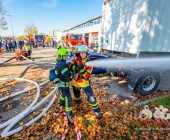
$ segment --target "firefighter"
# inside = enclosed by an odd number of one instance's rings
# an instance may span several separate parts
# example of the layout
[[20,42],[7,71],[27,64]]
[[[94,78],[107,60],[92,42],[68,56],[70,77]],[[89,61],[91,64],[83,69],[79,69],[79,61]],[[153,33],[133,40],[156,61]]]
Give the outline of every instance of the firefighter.
[[62,46],[63,45],[59,42],[61,41],[58,41],[57,46],[59,50]]
[[27,55],[27,58],[30,59],[31,57],[32,50],[31,52],[32,48],[28,41],[25,41],[24,44],[24,48],[22,48],[26,51]]
[[66,64],[67,63],[65,63],[69,55],[69,53],[66,48],[62,48],[58,50],[57,58],[57,62],[55,68],[55,74],[58,75],[58,78],[54,79],[55,80],[52,80],[56,82],[60,80],[62,84],[60,84],[59,89],[61,91],[62,95],[61,94],[59,104],[65,107],[65,109],[68,119],[70,123],[75,123],[73,122],[72,107],[72,101],[71,94],[69,88],[69,82],[71,75],[71,73]]
[[2,44],[3,44],[1,40],[0,41],[0,52],[4,52],[2,50]]
[[90,78],[93,67],[89,66],[86,66],[85,63],[88,59],[88,50],[86,46],[84,45],[80,45],[78,48],[78,53],[74,59],[70,62],[68,64],[69,69],[73,72],[74,76],[74,78],[72,78],[73,91],[74,95],[76,98],[76,103],[80,103],[81,101],[80,89],[83,89],[85,92],[88,98],[88,100],[93,109],[93,110],[96,115],[98,119],[101,119],[102,117],[99,106],[96,100],[96,98],[94,94],[91,85],[90,87],[90,82],[89,78]]

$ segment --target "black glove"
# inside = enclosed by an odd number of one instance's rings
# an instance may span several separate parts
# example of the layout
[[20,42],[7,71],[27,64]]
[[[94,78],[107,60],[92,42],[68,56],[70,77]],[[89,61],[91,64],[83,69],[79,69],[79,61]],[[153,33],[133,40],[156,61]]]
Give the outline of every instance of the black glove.
[[84,67],[83,63],[79,63],[79,65],[78,63],[76,69],[77,71],[82,69]]

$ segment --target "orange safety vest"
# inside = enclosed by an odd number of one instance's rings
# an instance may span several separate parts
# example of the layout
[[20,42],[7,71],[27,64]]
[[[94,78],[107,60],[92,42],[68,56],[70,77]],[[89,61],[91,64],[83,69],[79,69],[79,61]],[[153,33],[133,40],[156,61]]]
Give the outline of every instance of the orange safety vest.
[[[92,66],[86,66],[85,63],[87,62],[87,58],[83,59],[82,59],[78,56],[79,57],[75,57],[72,61],[68,63],[68,65],[69,69],[71,65],[75,65],[75,66],[80,63],[83,63],[84,64],[84,68],[82,68],[86,70],[82,73],[81,73],[80,69],[77,74],[76,72],[75,75],[78,75],[78,77],[74,77],[72,80],[72,85],[79,88],[84,88],[90,85],[90,83],[89,79],[91,75],[93,68]],[[72,71],[75,72],[75,69]]]

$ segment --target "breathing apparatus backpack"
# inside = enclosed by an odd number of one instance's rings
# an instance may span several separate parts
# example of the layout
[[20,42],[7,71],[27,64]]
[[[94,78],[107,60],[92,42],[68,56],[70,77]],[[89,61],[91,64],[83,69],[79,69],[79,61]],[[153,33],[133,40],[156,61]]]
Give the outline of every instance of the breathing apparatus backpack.
[[[59,77],[60,76],[55,73],[55,69],[53,69],[49,71],[49,79],[51,82],[52,80],[54,84],[58,84],[60,82]],[[59,80],[56,80],[57,79]]]

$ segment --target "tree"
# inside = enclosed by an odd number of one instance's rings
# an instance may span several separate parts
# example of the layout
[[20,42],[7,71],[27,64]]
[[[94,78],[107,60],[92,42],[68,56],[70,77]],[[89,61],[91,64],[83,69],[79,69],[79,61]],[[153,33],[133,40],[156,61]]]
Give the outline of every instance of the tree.
[[27,24],[24,30],[24,34],[26,35],[33,34],[38,34],[38,32],[37,27],[33,24],[35,23],[30,23],[28,26]]
[[25,38],[25,36],[21,35],[23,36],[20,36],[16,37],[16,40],[24,40]]
[[2,1],[3,0],[0,0],[0,29],[7,30],[8,28],[7,26],[6,28],[7,22],[5,21],[5,17],[3,16],[5,16],[7,11],[3,9],[5,8],[4,7]]
[[46,41],[51,42],[52,41],[52,37],[50,36],[46,36],[45,39]]

